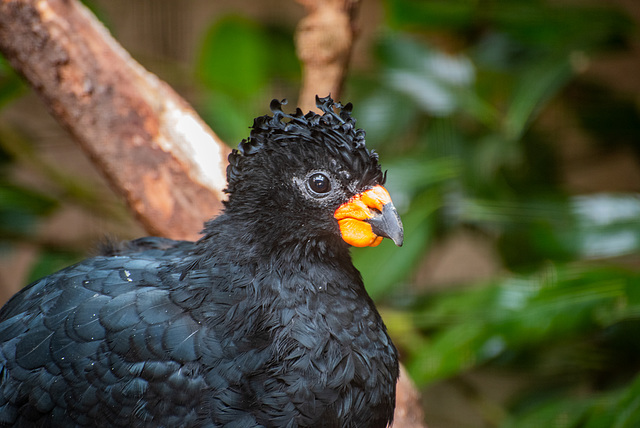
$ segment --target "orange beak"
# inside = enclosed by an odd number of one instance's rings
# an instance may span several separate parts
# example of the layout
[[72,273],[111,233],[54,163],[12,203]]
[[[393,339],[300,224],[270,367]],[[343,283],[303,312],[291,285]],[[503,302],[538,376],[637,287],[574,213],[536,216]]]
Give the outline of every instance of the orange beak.
[[384,237],[392,239],[396,245],[403,246],[403,228],[402,223],[388,192],[384,187],[378,185],[372,188],[356,195],[337,209],[333,215],[338,221],[343,240],[353,246],[359,247],[380,245]]

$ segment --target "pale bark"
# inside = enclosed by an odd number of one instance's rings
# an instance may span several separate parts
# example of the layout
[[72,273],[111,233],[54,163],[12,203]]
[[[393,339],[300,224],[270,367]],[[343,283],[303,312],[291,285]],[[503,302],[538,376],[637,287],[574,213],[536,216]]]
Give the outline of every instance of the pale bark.
[[42,99],[53,115],[74,137],[116,191],[123,195],[137,217],[150,234],[179,239],[196,239],[203,223],[219,210],[225,184],[226,147],[185,101],[166,84],[140,66],[111,36],[102,24],[80,2],[73,0],[3,0],[0,4],[0,50],[16,70],[20,72]]

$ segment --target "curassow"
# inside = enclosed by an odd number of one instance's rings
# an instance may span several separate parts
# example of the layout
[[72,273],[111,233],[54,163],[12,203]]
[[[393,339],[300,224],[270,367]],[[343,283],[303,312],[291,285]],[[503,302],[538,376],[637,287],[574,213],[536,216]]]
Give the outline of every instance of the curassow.
[[384,427],[392,421],[398,372],[397,353],[350,257],[349,246],[376,246],[385,236],[402,245],[403,227],[386,189],[377,154],[365,148],[365,135],[351,116],[351,104],[343,106],[328,97],[317,101],[324,114],[286,114],[276,99],[270,104],[273,115],[256,118],[249,136],[229,155],[227,199],[223,212],[205,225],[202,238],[195,243],[157,238],[144,238],[108,247],[103,253],[41,279],[20,291],[0,310],[0,426],[95,427]]

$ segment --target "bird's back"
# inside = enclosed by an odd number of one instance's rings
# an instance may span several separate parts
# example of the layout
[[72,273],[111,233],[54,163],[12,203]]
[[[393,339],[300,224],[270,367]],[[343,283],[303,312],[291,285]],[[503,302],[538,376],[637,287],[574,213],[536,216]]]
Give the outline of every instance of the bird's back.
[[[252,366],[258,366],[262,357],[256,352],[240,361],[238,348],[248,348],[247,337],[242,337],[243,327],[252,319],[236,320],[235,329],[224,330],[221,326],[229,324],[229,308],[237,307],[246,298],[240,285],[231,293],[229,279],[234,275],[236,284],[243,282],[242,275],[231,274],[232,266],[214,265],[181,282],[181,270],[175,269],[176,261],[187,255],[191,243],[146,238],[109,255],[88,259],[34,283],[13,298],[0,313],[0,423],[7,426],[204,426],[212,424],[210,414],[219,412],[223,420],[235,398],[215,391],[226,391]],[[221,304],[211,304],[217,298]],[[240,414],[232,413],[231,420]]]
[[[153,417],[162,422],[162,414],[173,415],[177,426],[197,417],[188,401],[199,395],[204,383],[196,362],[200,356],[196,348],[196,336],[207,332],[179,304],[171,299],[169,290],[174,277],[164,267],[185,251],[189,244],[148,239],[116,254],[88,259],[34,283],[13,298],[0,313],[0,365],[0,422],[7,425],[31,426],[35,424],[56,426],[81,425],[126,426],[135,421],[142,422]],[[171,420],[166,419],[166,426],[172,426]]]
[[[361,290],[344,291],[336,282],[354,280],[329,270],[285,277],[270,273],[259,273],[225,261],[190,262],[192,243],[147,238],[111,252],[107,256],[93,257],[34,283],[15,296],[0,312],[0,424],[7,426],[232,426],[244,427],[317,426],[385,426],[396,374],[391,369],[396,354],[374,307]],[[385,392],[378,389],[381,383],[389,385]],[[311,280],[315,274],[323,280]]]

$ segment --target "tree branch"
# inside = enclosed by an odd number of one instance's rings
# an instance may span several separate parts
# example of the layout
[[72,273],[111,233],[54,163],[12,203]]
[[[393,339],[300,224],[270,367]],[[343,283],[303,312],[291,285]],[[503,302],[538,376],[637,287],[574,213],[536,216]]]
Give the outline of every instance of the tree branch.
[[302,85],[298,105],[305,112],[311,110],[317,111],[315,100],[316,95],[323,97],[330,94],[334,100],[339,101],[341,96],[343,83],[347,72],[353,44],[355,37],[355,18],[360,0],[296,0],[307,8],[308,15],[300,21],[296,33],[296,49],[298,56],[302,63]]
[[185,101],[167,85],[134,61],[90,12],[77,1],[51,0],[3,0],[0,4],[0,50],[37,92],[56,119],[69,130],[97,167],[102,171],[116,191],[124,195],[128,204],[149,233],[180,239],[196,239],[204,222],[219,210],[225,184],[224,170],[228,150]]

